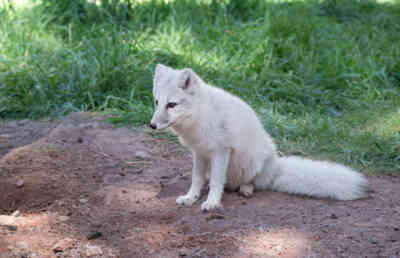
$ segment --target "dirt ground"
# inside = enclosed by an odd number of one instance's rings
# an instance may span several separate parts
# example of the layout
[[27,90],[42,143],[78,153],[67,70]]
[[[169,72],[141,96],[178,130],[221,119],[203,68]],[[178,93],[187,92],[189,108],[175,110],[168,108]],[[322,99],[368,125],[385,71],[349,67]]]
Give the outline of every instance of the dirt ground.
[[324,199],[313,199],[269,191],[258,192],[251,198],[247,199],[235,193],[226,193],[223,199],[224,213],[201,213],[200,202],[191,207],[178,207],[174,200],[189,189],[191,164],[190,154],[177,143],[165,137],[153,137],[142,129],[132,128],[116,128],[104,122],[102,117],[89,113],[75,113],[62,120],[0,122],[0,257],[124,257],[285,257],[400,257],[400,176],[369,176],[373,191],[369,199],[343,202]]

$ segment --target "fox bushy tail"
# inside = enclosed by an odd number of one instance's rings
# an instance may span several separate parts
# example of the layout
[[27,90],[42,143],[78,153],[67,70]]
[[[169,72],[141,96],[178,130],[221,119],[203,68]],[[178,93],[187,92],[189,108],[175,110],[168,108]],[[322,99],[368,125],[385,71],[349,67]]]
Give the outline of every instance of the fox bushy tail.
[[256,189],[270,189],[278,191],[317,197],[326,197],[341,200],[351,200],[368,197],[369,188],[368,181],[363,175],[349,168],[339,164],[325,161],[317,161],[294,156],[287,157],[277,157],[265,163],[263,173],[256,177],[254,182]]

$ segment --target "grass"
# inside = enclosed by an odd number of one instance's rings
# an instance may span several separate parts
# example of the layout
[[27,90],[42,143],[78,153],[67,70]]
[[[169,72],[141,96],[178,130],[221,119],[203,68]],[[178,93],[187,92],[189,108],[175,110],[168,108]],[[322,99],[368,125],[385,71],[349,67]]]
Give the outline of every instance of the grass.
[[347,0],[328,1],[274,1],[270,0],[224,1],[189,0],[173,1],[144,0],[131,3],[124,2],[105,8],[91,1],[43,1],[25,8],[8,5],[4,0],[0,12],[0,118],[38,117],[64,115],[73,111],[95,110],[113,113],[113,122],[122,123],[147,124],[153,111],[151,91],[153,71],[158,62],[179,68],[191,67],[207,81],[240,96],[258,112],[268,132],[275,137],[282,152],[335,160],[367,172],[400,172],[400,44],[400,4],[398,0],[380,2]]

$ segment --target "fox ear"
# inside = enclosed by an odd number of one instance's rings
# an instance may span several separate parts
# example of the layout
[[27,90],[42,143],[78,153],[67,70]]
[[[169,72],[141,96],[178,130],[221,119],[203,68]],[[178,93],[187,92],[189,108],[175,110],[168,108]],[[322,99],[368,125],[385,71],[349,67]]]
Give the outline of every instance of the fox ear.
[[169,67],[162,64],[157,64],[155,70],[154,78],[154,82],[158,81],[161,77],[165,75],[169,70],[171,70],[171,68],[169,68]]
[[155,74],[163,73],[162,72],[167,70],[170,69],[170,68],[162,64],[158,64],[156,65]]
[[182,70],[182,73],[180,82],[178,86],[179,87],[186,91],[189,91],[189,93],[193,93],[194,91],[194,89],[198,81],[198,77],[197,76],[190,68],[186,68]]

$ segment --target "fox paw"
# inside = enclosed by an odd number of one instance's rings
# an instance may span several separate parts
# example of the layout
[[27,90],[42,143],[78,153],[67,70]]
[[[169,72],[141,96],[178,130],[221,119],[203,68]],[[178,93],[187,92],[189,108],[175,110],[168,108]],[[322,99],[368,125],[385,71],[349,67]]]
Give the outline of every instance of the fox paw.
[[180,205],[189,206],[193,205],[197,200],[199,198],[195,196],[183,195],[178,198],[177,197],[176,203]]
[[203,202],[203,204],[201,206],[201,210],[204,212],[209,211],[213,211],[213,210],[218,212],[222,212],[224,210],[222,204],[219,202],[213,202],[206,200],[208,201]]

